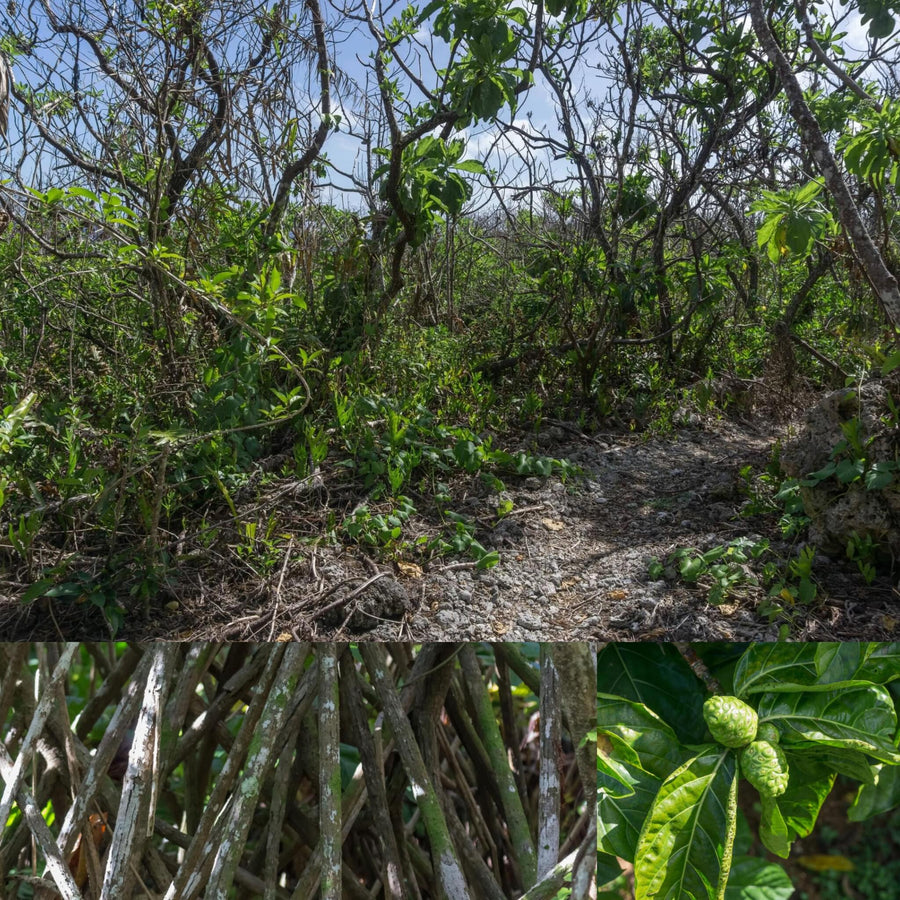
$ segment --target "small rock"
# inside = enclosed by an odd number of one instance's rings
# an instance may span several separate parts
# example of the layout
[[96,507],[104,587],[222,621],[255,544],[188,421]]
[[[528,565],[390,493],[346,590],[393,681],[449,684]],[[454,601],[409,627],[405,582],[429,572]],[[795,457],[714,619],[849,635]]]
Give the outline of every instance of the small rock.
[[436,614],[435,619],[444,629],[457,628],[460,624],[461,618],[459,613],[449,609],[442,609]]
[[360,596],[348,602],[348,607],[338,606],[323,616],[323,623],[330,625],[340,625],[346,617],[351,604],[355,605],[348,621],[348,627],[353,630],[366,631],[378,626],[380,620],[399,620],[412,606],[405,587],[393,578],[385,577],[373,582]]

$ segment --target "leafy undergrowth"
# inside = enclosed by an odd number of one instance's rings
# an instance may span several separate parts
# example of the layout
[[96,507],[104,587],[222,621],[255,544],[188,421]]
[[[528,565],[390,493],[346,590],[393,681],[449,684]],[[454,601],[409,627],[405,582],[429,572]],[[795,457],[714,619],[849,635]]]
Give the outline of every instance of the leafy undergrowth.
[[[851,535],[842,557],[832,558],[808,541],[810,519],[805,513],[800,487],[822,479],[818,472],[805,479],[787,478],[780,465],[781,439],[774,440],[768,461],[741,466],[734,489],[739,505],[735,521],[744,521],[753,532],[707,547],[678,546],[662,558],[654,558],[648,567],[648,577],[693,586],[713,606],[755,599],[758,613],[779,626],[783,638],[790,637],[794,624],[814,608],[831,599],[847,600],[852,592],[862,601],[876,595],[899,596],[892,579],[891,562],[885,563],[881,546],[869,536]],[[884,622],[887,631],[893,631],[896,623],[892,619]],[[892,479],[871,486],[878,490],[892,483]]]
[[[462,425],[444,425],[422,406],[407,411],[385,397],[361,397],[353,404],[337,403],[337,427],[309,428],[283,452],[250,460],[244,432],[195,436],[157,433],[144,426],[101,438],[85,423],[43,422],[27,403],[7,410],[4,425],[9,450],[30,461],[7,481],[0,552],[10,574],[4,585],[8,595],[58,611],[54,623],[59,633],[117,635],[131,618],[129,633],[163,608],[175,614],[185,594],[229,599],[265,594],[275,577],[280,587],[288,566],[301,554],[314,559],[318,547],[343,546],[373,561],[416,569],[442,557],[470,562],[480,571],[498,565],[499,553],[484,546],[477,535],[513,511],[503,479],[575,477],[577,468],[566,460],[521,449],[511,452],[496,446],[494,435]],[[475,492],[496,496],[491,516],[479,520],[453,509],[460,499]],[[54,458],[54,448],[68,451],[66,471],[48,465],[40,482],[28,473],[36,460]],[[105,468],[94,464],[98,455],[110,460]]]
[[[890,637],[893,587],[883,576],[868,584],[853,562],[811,557],[815,598],[806,599],[799,565],[810,558],[782,526],[797,519],[772,500],[782,481],[766,482],[771,442],[777,437],[765,420],[743,424],[709,414],[698,425],[653,435],[627,431],[585,436],[574,423],[549,421],[536,435],[531,429],[477,430],[466,424],[447,425],[423,409],[400,409],[395,400],[359,400],[345,415],[343,430],[323,428],[308,440],[246,464],[242,472],[224,466],[182,481],[197,448],[174,446],[168,455],[155,541],[151,539],[159,461],[120,487],[124,500],[75,493],[44,504],[37,516],[17,487],[10,496],[0,549],[9,566],[4,581],[3,630],[20,638],[121,636],[139,640],[166,636],[268,639],[292,625],[314,638],[347,621],[338,605],[376,575],[402,601],[350,626],[350,634],[380,626],[412,629],[408,637],[446,638],[476,622],[505,636],[523,618],[552,639],[593,636],[726,640],[789,637],[818,640]],[[655,554],[663,573],[648,575],[646,559]],[[455,609],[453,622],[435,613]],[[118,483],[117,468],[103,477]]]

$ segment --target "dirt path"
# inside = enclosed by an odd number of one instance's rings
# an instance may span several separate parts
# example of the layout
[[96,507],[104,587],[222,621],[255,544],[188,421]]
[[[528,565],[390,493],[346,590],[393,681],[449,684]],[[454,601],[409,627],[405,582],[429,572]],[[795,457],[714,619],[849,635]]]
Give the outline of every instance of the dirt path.
[[[591,640],[777,640],[780,624],[787,624],[794,640],[884,639],[890,632],[900,597],[886,582],[867,588],[855,574],[824,560],[816,570],[821,595],[814,606],[773,622],[756,613],[767,592],[759,587],[741,586],[730,601],[718,607],[708,604],[704,587],[648,578],[648,565],[653,557],[663,559],[678,546],[708,549],[746,535],[770,537],[774,549],[787,556],[791,550],[778,532],[759,535],[760,521],[740,517],[739,508],[747,500],[739,473],[744,466],[764,467],[776,437],[771,428],[720,421],[647,442],[638,437],[583,438],[558,427],[550,429],[542,450],[580,465],[587,476],[569,485],[531,478],[507,486],[515,505],[513,513],[484,536],[483,543],[501,552],[501,564],[485,572],[455,568],[427,573],[417,591],[420,600],[407,618],[407,633],[412,639]],[[383,623],[370,636],[389,640],[402,632]]]
[[[500,564],[482,572],[463,559],[436,559],[418,564],[380,560],[358,548],[319,538],[330,523],[340,522],[359,500],[348,485],[326,473],[313,488],[278,480],[252,501],[263,522],[277,508],[280,530],[292,533],[290,544],[263,572],[256,557],[235,567],[234,554],[185,552],[167,592],[153,602],[149,621],[129,613],[118,636],[129,639],[217,639],[240,640],[302,639],[437,640],[774,640],[783,624],[792,640],[884,639],[892,635],[900,593],[885,579],[869,587],[847,568],[820,558],[815,571],[820,593],[815,603],[773,621],[758,612],[767,595],[764,588],[742,585],[724,605],[710,606],[704,586],[648,578],[648,563],[683,545],[705,550],[745,535],[766,536],[785,558],[791,552],[772,522],[739,517],[739,508],[746,500],[739,473],[744,466],[764,467],[778,433],[771,425],[711,420],[668,436],[646,440],[634,435],[586,436],[562,422],[537,435],[538,452],[577,463],[585,474],[564,484],[557,479],[504,477],[506,491],[499,495],[474,476],[454,484],[454,510],[478,522],[477,540],[500,553]],[[98,612],[66,605],[23,607],[11,597],[0,601],[0,632],[13,639],[65,636],[69,639],[106,638]],[[413,498],[418,511],[405,526],[405,534],[435,534],[441,519],[424,496]],[[495,511],[499,500],[513,501],[510,513],[498,521]]]

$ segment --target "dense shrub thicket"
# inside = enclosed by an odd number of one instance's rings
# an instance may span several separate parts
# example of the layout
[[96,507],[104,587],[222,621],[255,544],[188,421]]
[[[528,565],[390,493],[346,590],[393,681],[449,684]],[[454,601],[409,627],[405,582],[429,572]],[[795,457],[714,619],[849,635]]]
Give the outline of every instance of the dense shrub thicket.
[[[844,37],[857,7],[771,5],[767,18],[718,4],[540,2],[532,16],[510,2],[436,3],[373,14],[365,4],[275,3],[269,10],[230,2],[138,5],[117,9],[85,0],[9,8],[1,47],[8,81],[9,143],[0,162],[5,229],[0,242],[0,558],[34,597],[52,590],[85,594],[108,607],[123,593],[153,596],[178,547],[211,534],[210,511],[231,511],[235,533],[259,555],[261,535],[235,512],[234,493],[268,476],[308,476],[339,460],[373,498],[389,498],[395,510],[414,489],[440,496],[452,471],[548,471],[552,463],[500,454],[487,436],[555,417],[634,428],[667,427],[694,412],[790,407],[798,383],[817,389],[896,368],[898,123],[891,4],[861,6],[868,25]],[[856,60],[859,40],[871,42],[865,64]],[[452,541],[436,542],[422,552],[446,552]],[[337,157],[352,143],[355,162]]]

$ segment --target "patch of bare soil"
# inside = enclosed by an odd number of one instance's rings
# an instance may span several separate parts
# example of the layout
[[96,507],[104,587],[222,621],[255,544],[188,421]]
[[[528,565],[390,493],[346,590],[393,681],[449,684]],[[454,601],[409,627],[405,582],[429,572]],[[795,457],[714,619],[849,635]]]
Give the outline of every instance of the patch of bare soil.
[[[241,522],[258,520],[257,536],[274,521],[273,542],[251,545],[225,519],[208,525],[207,535],[173,536],[168,550],[173,561],[144,618],[134,595],[116,598],[126,612],[119,636],[125,639],[332,640],[774,640],[782,625],[794,640],[851,640],[892,638],[900,591],[887,577],[869,585],[843,564],[818,557],[814,574],[820,590],[813,604],[786,610],[778,619],[764,614],[766,587],[741,584],[722,606],[707,603],[708,585],[649,579],[648,564],[681,546],[706,550],[744,536],[769,537],[774,551],[787,559],[795,549],[784,543],[774,520],[742,518],[738,512],[747,499],[739,472],[747,465],[762,469],[785,428],[765,421],[742,422],[707,420],[669,435],[647,439],[628,433],[589,437],[567,423],[553,424],[537,434],[495,441],[572,461],[584,475],[568,480],[504,476],[505,490],[499,493],[477,476],[461,478],[453,486],[453,510],[475,522],[477,540],[500,553],[500,564],[484,571],[463,558],[423,560],[408,549],[387,559],[374,549],[343,545],[334,538],[335,527],[365,500],[341,467],[327,466],[311,480],[282,479],[245,491],[237,507]],[[102,639],[110,636],[99,610],[76,598],[20,603],[22,583],[0,579],[0,634],[7,639]],[[427,495],[411,495],[417,511],[404,526],[403,540],[435,535],[449,526]],[[511,511],[499,518],[496,508],[505,501]]]

